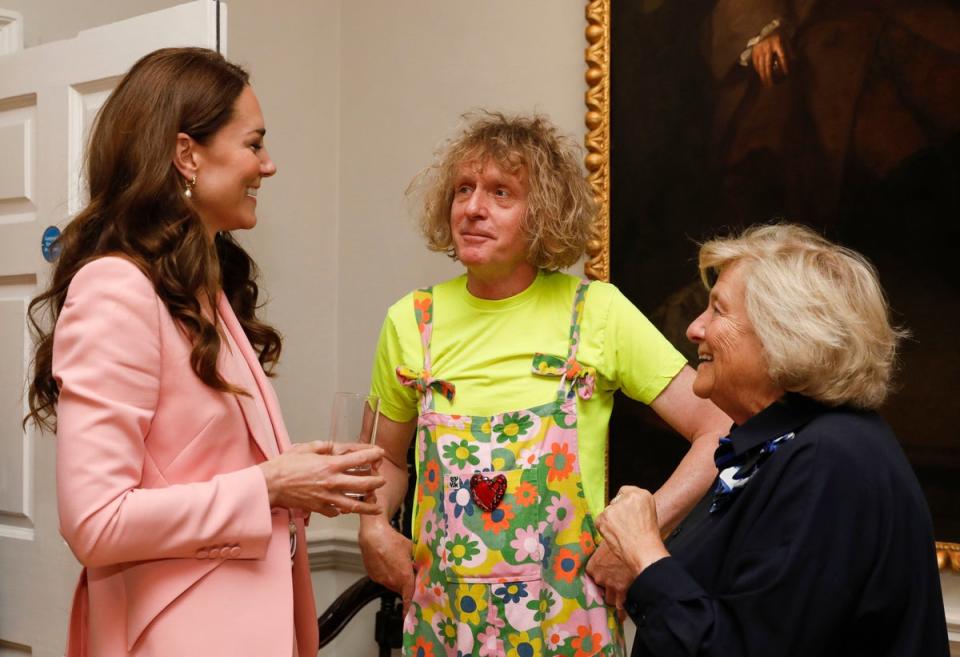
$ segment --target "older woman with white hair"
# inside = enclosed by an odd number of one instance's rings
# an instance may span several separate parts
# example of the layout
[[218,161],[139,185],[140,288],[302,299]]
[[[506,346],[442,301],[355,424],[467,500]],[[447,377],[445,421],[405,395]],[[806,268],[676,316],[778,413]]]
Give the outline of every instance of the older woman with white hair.
[[688,338],[698,345],[700,363],[693,386],[694,394],[711,400],[736,422],[715,453],[719,475],[714,487],[668,539],[669,550],[661,540],[655,506],[648,491],[625,486],[598,519],[598,527],[612,550],[635,575],[624,606],[638,626],[632,655],[709,656],[947,656],[948,644],[931,520],[922,491],[891,429],[875,411],[888,393],[900,332],[890,324],[888,307],[872,266],[860,255],[829,242],[808,229],[790,224],[752,228],[738,238],[709,241],[700,248],[701,276],[710,289],[709,307],[688,327]]

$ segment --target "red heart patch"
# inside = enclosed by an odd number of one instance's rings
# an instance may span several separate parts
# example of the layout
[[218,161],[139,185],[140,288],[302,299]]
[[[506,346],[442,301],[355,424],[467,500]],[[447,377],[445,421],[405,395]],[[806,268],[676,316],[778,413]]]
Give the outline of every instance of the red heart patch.
[[489,478],[479,473],[472,475],[470,482],[471,496],[475,504],[484,511],[489,512],[494,510],[498,507],[504,496],[506,489],[506,478],[503,474],[499,474],[492,478]]

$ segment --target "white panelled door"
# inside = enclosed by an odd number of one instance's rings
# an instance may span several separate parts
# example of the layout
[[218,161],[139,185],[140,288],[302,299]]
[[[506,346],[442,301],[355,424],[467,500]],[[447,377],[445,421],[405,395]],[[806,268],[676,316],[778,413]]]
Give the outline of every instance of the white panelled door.
[[225,41],[225,6],[210,0],[196,1],[82,32],[76,38],[0,54],[0,657],[56,657],[63,654],[68,611],[80,568],[59,535],[55,491],[55,438],[29,427],[22,431],[20,422],[26,411],[25,384],[31,348],[25,315],[27,303],[49,279],[50,266],[41,255],[42,236],[47,226],[64,226],[84,201],[79,179],[85,141],[93,117],[123,73],[141,56],[160,47],[195,45],[216,48],[219,18],[220,49]]

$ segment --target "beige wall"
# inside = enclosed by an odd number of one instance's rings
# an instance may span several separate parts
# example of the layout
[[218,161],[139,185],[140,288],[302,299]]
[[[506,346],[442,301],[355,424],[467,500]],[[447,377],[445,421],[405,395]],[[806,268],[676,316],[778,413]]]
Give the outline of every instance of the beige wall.
[[[325,437],[328,407],[336,386],[337,341],[336,310],[339,251],[338,245],[340,121],[340,2],[336,0],[286,0],[278,6],[254,0],[234,0],[228,4],[228,56],[251,70],[253,86],[260,99],[267,127],[266,145],[278,167],[278,175],[264,182],[258,197],[258,227],[241,237],[262,269],[262,289],[267,300],[266,317],[285,334],[284,352],[275,382],[290,436],[297,442]],[[271,11],[280,5],[284,11]]]

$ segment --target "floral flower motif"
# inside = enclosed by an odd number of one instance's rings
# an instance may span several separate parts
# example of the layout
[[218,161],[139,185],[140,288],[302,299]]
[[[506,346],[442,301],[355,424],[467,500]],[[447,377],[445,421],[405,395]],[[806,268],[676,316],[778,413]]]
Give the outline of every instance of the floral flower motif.
[[547,646],[552,650],[557,650],[566,640],[571,634],[557,627],[551,629],[546,631],[546,636]]
[[520,451],[516,461],[517,465],[523,468],[529,468],[535,466],[538,460],[538,452],[533,448],[528,448]]
[[498,628],[491,625],[477,635],[477,640],[480,645],[479,650],[479,657],[498,657],[504,654],[503,643],[499,636]]
[[554,541],[544,531],[541,527],[540,534],[540,540],[542,549],[541,562],[545,564],[549,562],[549,560],[553,553],[554,549]]
[[455,646],[457,638],[457,624],[450,619],[442,615],[439,615],[439,619],[436,624],[436,634],[445,644],[451,647]]
[[446,599],[444,586],[438,582],[431,582],[427,581],[422,587],[422,601],[419,603],[424,607],[438,604]]
[[451,428],[462,430],[467,429],[470,418],[470,416],[454,415],[448,415],[446,425]]
[[439,485],[441,476],[439,464],[434,459],[426,463],[424,470],[423,478],[424,486],[428,492],[432,494],[435,493]]
[[518,603],[523,598],[528,596],[527,586],[527,582],[509,582],[502,585],[501,587],[494,590],[494,594],[501,598],[505,603]]
[[553,607],[556,602],[556,599],[551,591],[544,587],[541,591],[539,599],[530,601],[526,604],[526,608],[534,611],[534,622],[541,622],[549,616]]
[[418,550],[414,560],[416,570],[418,571],[429,572],[433,559],[433,554],[431,550],[427,549],[428,550]]
[[457,442],[446,443],[443,447],[443,455],[446,460],[454,466],[463,468],[468,464],[476,466],[481,462],[475,454],[480,449],[478,445],[472,444],[468,440],[464,439]]
[[432,295],[428,292],[418,290],[414,294],[413,303],[414,301],[415,315],[419,324],[423,325],[431,323],[432,319],[432,314],[431,310],[432,302]]
[[437,520],[437,516],[434,510],[431,509],[423,514],[421,525],[421,530],[420,534],[424,543],[431,544],[435,537],[438,529]]
[[592,633],[589,627],[581,625],[577,629],[577,636],[572,640],[571,644],[575,651],[573,657],[590,657],[599,653],[602,648],[602,635],[599,633]]
[[453,512],[455,518],[459,518],[461,514],[468,516],[472,516],[474,511],[474,506],[470,492],[468,487],[465,486],[455,489],[449,494],[448,499],[454,506]]
[[557,531],[569,524],[573,516],[573,506],[570,500],[566,497],[562,495],[554,498],[546,510],[547,519]]
[[452,540],[447,541],[445,546],[448,553],[448,560],[459,567],[464,561],[468,561],[480,553],[479,541],[470,540],[469,536],[457,534]]
[[556,577],[560,580],[568,582],[572,582],[576,576],[580,565],[580,555],[566,548],[561,548],[555,558],[553,570]]
[[524,481],[520,483],[515,492],[516,504],[522,507],[526,507],[537,503],[538,499],[537,488],[529,482]]
[[489,442],[489,437],[491,434],[491,421],[489,417],[473,417],[470,429],[472,436],[485,442]]
[[579,541],[581,549],[586,556],[590,556],[596,549],[597,545],[591,532],[589,531],[585,531],[580,534]]
[[542,558],[543,547],[540,541],[539,533],[532,525],[525,528],[517,528],[514,540],[510,541],[510,545],[516,552],[516,557],[517,561],[523,561],[528,559],[539,560]]
[[419,619],[419,611],[415,611],[412,613],[408,613],[404,616],[402,632],[411,635],[416,633],[417,626]]
[[413,647],[412,653],[413,657],[434,657],[433,646],[428,643],[424,637],[418,637]]
[[457,586],[455,597],[455,610],[459,612],[459,617],[465,622],[477,625],[480,623],[481,613],[486,610],[488,604],[486,598],[487,587],[483,584],[461,584]]
[[511,505],[507,504],[502,504],[490,512],[482,514],[485,531],[490,531],[497,535],[501,532],[509,528],[510,522],[515,516]]
[[508,640],[511,645],[511,649],[507,653],[507,657],[531,657],[542,654],[542,640],[539,636],[530,637],[529,632],[520,632],[520,633],[508,635]]
[[571,473],[577,455],[569,453],[569,445],[566,443],[554,443],[550,445],[551,453],[545,456],[545,462],[548,468],[548,473],[547,478],[548,482],[565,480]]
[[525,411],[519,411],[514,413],[507,413],[502,416],[501,422],[493,425],[492,429],[496,436],[497,443],[512,442],[516,442],[518,438],[524,436],[533,425],[533,421]]
[[[583,582],[584,590],[584,599],[587,607],[597,606],[601,606],[605,604],[605,599],[603,590],[596,584],[592,578],[584,578]],[[614,622],[615,627],[619,625]]]

